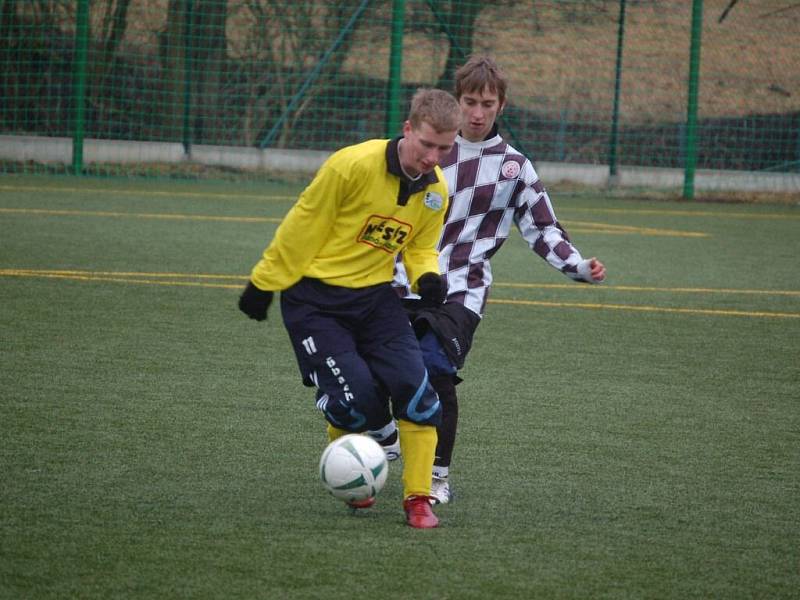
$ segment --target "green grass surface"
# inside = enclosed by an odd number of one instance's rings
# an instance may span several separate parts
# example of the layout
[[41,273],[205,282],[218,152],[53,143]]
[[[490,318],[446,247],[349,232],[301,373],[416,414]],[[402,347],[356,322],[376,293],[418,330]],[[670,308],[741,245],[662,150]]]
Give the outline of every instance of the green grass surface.
[[530,253],[516,234],[495,258],[496,287],[463,377],[461,430],[453,467],[454,504],[437,509],[443,526],[430,532],[404,526],[398,464],[375,508],[353,517],[321,489],[316,465],[325,441],[323,421],[301,382],[275,305],[266,324],[255,324],[236,310],[238,293],[298,188],[75,179],[2,177],[0,181],[0,423],[0,597],[5,598],[627,598],[798,598],[800,571],[800,210],[790,206],[732,206],[555,196],[557,212],[583,253],[604,259],[610,276],[603,287],[573,284]]

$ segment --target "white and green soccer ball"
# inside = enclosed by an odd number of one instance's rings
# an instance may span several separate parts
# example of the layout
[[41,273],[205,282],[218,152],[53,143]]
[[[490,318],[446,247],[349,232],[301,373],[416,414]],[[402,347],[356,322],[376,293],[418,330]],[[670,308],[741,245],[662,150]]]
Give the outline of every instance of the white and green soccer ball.
[[346,502],[366,500],[377,495],[386,483],[388,472],[388,462],[381,446],[374,440],[366,435],[356,434],[348,434],[334,440],[325,449],[321,457],[319,467],[321,481],[326,489],[335,497]]

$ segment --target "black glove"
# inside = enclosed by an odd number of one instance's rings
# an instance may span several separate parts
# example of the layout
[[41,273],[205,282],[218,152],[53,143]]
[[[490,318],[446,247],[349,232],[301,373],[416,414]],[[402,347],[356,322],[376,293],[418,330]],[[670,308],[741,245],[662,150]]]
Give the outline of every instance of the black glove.
[[267,317],[267,311],[273,299],[274,293],[271,291],[266,291],[258,289],[250,280],[240,296],[238,305],[240,310],[252,319],[259,321],[264,321]]
[[417,282],[418,293],[421,299],[424,304],[433,306],[442,304],[445,299],[447,290],[443,277],[438,274],[432,272],[428,272],[420,276]]

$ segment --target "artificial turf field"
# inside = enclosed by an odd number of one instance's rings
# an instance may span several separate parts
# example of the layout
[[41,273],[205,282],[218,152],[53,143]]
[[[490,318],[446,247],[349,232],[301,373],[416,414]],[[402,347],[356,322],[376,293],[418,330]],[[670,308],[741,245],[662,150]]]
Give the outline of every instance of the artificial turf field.
[[572,283],[530,252],[515,232],[493,262],[496,284],[460,386],[461,422],[452,473],[455,501],[437,510],[442,526],[434,531],[411,530],[403,522],[399,465],[392,462],[389,480],[375,508],[354,516],[322,490],[316,468],[326,435],[310,391],[301,385],[276,303],[266,323],[256,324],[237,311],[236,302],[247,275],[299,190],[298,186],[3,176],[0,180],[0,474],[0,598],[320,598],[446,599],[523,598],[800,598],[800,208],[796,205],[732,205],[603,198],[603,194],[553,197],[558,215],[584,255],[602,258],[610,276],[602,287]]

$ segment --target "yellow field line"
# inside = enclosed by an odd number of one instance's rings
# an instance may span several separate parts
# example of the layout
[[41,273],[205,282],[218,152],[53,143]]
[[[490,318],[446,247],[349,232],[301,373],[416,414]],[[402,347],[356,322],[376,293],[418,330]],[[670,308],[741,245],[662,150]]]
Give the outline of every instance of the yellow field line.
[[607,304],[576,303],[518,300],[492,299],[489,303],[500,304],[568,308],[577,308],[599,310],[621,310],[630,311],[708,315],[719,316],[736,316],[747,317],[800,319],[800,313],[791,313],[756,311],[743,311],[723,309],[698,309],[629,305]]
[[130,277],[139,278],[143,277],[160,278],[166,277],[182,279],[229,279],[247,281],[247,276],[211,274],[203,274],[160,272],[142,272],[108,271],[66,270],[34,269],[0,269],[0,276],[27,275],[34,276],[38,275],[47,276],[62,276],[67,277],[71,276],[91,278],[98,277]]
[[631,214],[646,215],[673,216],[702,217],[717,217],[732,218],[781,220],[788,219],[794,220],[800,218],[800,213],[789,213],[785,212],[773,213],[759,213],[688,210],[648,209],[609,208],[575,207],[561,205],[557,213],[582,212],[631,215]]
[[690,232],[656,228],[606,224],[570,220],[565,222],[569,231],[578,231],[578,228],[572,228],[573,225],[589,228],[587,232],[615,233],[619,234],[636,233],[644,235],[663,236],[686,237],[710,237],[710,234],[702,232]]
[[55,216],[84,216],[107,217],[123,217],[149,219],[178,220],[209,221],[238,222],[261,222],[280,223],[282,218],[256,217],[236,217],[158,213],[135,213],[104,211],[87,211],[52,209],[31,209],[9,208],[0,208],[0,213],[16,213],[37,214]]
[[199,198],[222,199],[245,199],[287,201],[298,199],[296,194],[292,196],[261,194],[249,194],[237,192],[228,194],[218,193],[174,191],[144,190],[111,189],[93,188],[46,187],[0,185],[0,191],[48,193],[67,193],[90,194],[117,195],[121,194],[143,196],[150,196],[174,198]]
[[[156,190],[139,190],[103,188],[23,186],[19,185],[0,185],[0,191],[27,192],[54,194],[68,193],[87,194],[153,196],[159,197],[229,199],[245,199],[279,201],[292,201],[297,199],[297,195],[284,195],[252,194],[237,192],[230,193],[196,192]],[[558,208],[558,213],[571,212],[588,212],[631,215],[631,214],[700,217],[715,217],[757,219],[800,219],[800,212],[759,213],[692,210],[660,209],[607,208],[591,207],[573,207],[564,204]]]
[[536,289],[565,289],[577,291],[600,291],[604,290],[630,292],[655,292],[678,293],[721,294],[768,295],[800,297],[800,290],[764,290],[721,288],[660,287],[650,286],[631,286],[609,285],[604,284],[597,286],[582,285],[575,283],[557,284],[513,283],[494,282],[492,287],[505,288]]
[[[739,289],[731,288],[702,288],[608,285],[589,286],[574,282],[561,284],[493,282],[494,288],[539,289],[564,289],[578,292],[589,291],[657,292],[666,293],[727,294],[794,296],[800,297],[800,290]],[[62,270],[40,269],[0,269],[0,276],[29,275],[98,278],[112,277],[147,278],[166,278],[207,280],[208,279],[246,281],[247,275],[232,275],[197,273],[153,272]]]
[[[83,281],[105,281],[121,283],[196,287],[230,289],[241,289],[243,282],[247,280],[247,276],[233,275],[130,272],[64,270],[0,269],[0,276],[7,276],[61,279]],[[745,311],[725,309],[710,309],[676,308],[620,304],[563,302],[501,299],[492,298],[489,302],[494,304],[603,310],[622,310],[638,312],[649,312],[766,318],[800,318],[800,313],[771,312],[767,311]],[[615,289],[625,291],[675,291],[758,294],[800,295],[800,291],[772,290],[737,290],[690,288],[655,288],[628,286],[604,286],[596,289]],[[499,286],[536,288],[538,284],[498,284]],[[537,287],[569,287],[573,289],[581,289],[587,287],[576,284],[569,286],[559,286],[542,284]],[[205,280],[230,280],[236,283],[213,283]],[[200,281],[186,281],[193,278]]]
[[[166,279],[150,279],[144,278],[144,274],[137,274],[131,273],[132,277],[126,277],[121,274],[115,275],[110,273],[102,275],[79,272],[55,272],[0,269],[0,276],[7,276],[28,277],[48,279],[60,279],[80,281],[106,281],[110,282],[178,286],[233,289],[238,289],[242,288],[242,283],[232,284],[219,284],[200,281],[178,281]],[[246,277],[240,277],[242,282],[246,281]],[[176,274],[163,274],[168,277]],[[161,276],[162,274],[150,274],[152,275]]]
[[[727,294],[794,296],[800,297],[800,290],[739,289],[731,288],[702,288],[608,285],[589,286],[574,282],[561,284],[493,282],[494,288],[539,289],[564,289],[578,292],[589,291],[657,292],[668,293]],[[31,276],[42,275],[71,276],[93,278],[108,277],[157,278],[196,279],[203,280],[212,279],[246,281],[248,275],[232,275],[197,273],[153,272],[62,270],[40,269],[10,269],[0,269],[0,276],[26,275]]]
[[[114,211],[96,211],[57,209],[16,208],[0,208],[0,213],[19,214],[29,214],[51,216],[82,216],[116,218],[123,217],[149,219],[211,221],[253,223],[267,222],[272,223],[280,223],[282,219],[265,217],[238,217],[160,213],[133,213]],[[642,235],[684,237],[708,237],[708,234],[696,232],[682,232],[678,231],[594,223],[579,222],[579,227],[570,230],[574,232],[589,233],[602,233],[614,235],[630,235],[635,234]]]

